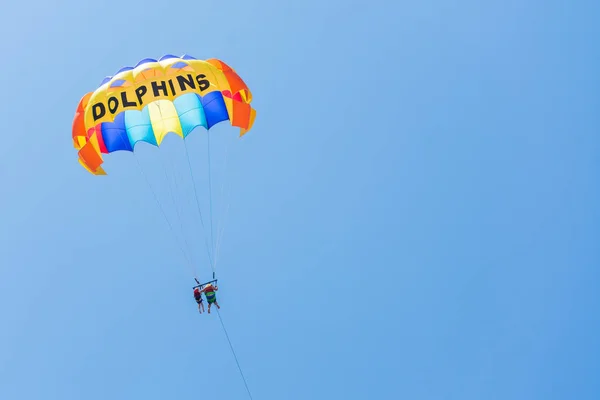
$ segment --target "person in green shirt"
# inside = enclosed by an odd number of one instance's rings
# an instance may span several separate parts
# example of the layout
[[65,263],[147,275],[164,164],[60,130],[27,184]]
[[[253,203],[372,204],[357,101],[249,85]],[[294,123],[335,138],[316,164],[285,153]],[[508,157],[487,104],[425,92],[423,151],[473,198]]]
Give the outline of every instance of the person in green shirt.
[[212,303],[213,304],[214,303],[219,310],[221,308],[220,307],[216,299],[216,294],[214,293],[218,290],[218,286],[214,286],[210,283],[203,288],[201,292],[205,294],[208,304],[208,313],[210,313]]

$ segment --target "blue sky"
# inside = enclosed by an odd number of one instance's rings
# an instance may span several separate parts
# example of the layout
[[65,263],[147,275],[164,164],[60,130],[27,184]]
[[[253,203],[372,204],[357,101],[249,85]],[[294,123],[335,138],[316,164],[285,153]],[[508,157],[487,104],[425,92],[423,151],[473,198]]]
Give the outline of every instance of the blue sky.
[[[599,398],[598,236],[600,225],[598,174],[600,148],[599,3],[590,1],[419,1],[191,2],[164,2],[11,2],[0,15],[0,49],[4,55],[0,77],[3,142],[0,148],[1,205],[0,254],[0,398],[29,400],[198,398],[241,399],[247,395],[216,313],[199,315],[190,290],[194,280],[136,165],[137,158],[165,205],[171,194],[160,160],[182,162],[182,143],[170,136],[160,154],[150,147],[106,157],[107,177],[93,177],[79,166],[71,141],[71,123],[79,98],[107,76],[146,57],[188,53],[199,58],[220,58],[237,70],[252,90],[258,115],[253,131],[239,141],[236,130],[223,124],[214,129],[214,216],[225,225],[217,266],[221,312],[254,399],[572,399],[583,400]],[[177,166],[175,195],[187,225],[177,227],[202,279],[210,276],[203,236],[199,236],[193,197],[184,165]],[[205,131],[197,130],[188,143],[204,215],[207,211]]]

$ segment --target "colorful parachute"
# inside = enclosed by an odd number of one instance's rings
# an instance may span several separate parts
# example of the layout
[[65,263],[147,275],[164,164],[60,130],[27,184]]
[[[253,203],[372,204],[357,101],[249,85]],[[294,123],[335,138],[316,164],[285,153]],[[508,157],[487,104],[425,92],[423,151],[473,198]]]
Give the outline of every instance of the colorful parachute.
[[106,175],[102,165],[104,161],[102,155],[120,150],[133,151],[136,143],[143,141],[159,147],[166,134],[174,133],[184,138],[197,127],[204,126],[207,130],[219,122],[229,120],[232,126],[240,127],[240,137],[251,129],[257,112],[250,105],[252,98],[250,90],[236,72],[222,61],[214,59],[199,60],[187,55],[180,56],[167,55],[157,60],[148,58],[140,61],[135,67],[126,67],[119,70],[114,76],[105,78],[96,90],[83,96],[77,108],[72,128],[73,144],[78,151],[79,161],[93,175]]

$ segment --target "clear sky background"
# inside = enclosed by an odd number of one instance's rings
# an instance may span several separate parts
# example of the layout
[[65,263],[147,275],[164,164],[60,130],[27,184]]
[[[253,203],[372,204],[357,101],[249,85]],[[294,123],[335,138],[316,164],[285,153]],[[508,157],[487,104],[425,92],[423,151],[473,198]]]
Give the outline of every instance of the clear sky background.
[[[214,129],[214,224],[225,227],[217,264],[221,313],[254,399],[583,400],[600,398],[599,234],[600,100],[600,4],[596,1],[315,1],[111,1],[7,2],[0,12],[2,142],[0,146],[0,399],[21,400],[248,398],[217,314],[198,314],[192,295],[193,277],[135,162],[139,161],[164,205],[171,195],[161,160],[181,162],[182,142],[170,135],[163,150],[140,145],[139,152],[106,156],[107,177],[93,177],[79,165],[71,140],[71,124],[79,99],[107,76],[144,58],[187,53],[199,58],[220,58],[236,69],[252,90],[258,115],[253,131],[238,141],[237,130],[223,123]],[[210,278],[204,237],[200,234],[191,186],[182,164],[174,193],[187,225],[174,227],[202,280]],[[188,143],[204,215],[207,219],[206,131],[198,129]]]

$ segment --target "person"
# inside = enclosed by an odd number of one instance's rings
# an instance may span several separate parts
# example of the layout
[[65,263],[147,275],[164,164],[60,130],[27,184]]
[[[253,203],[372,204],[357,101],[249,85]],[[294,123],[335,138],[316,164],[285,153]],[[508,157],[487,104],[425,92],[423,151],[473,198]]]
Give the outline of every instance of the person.
[[198,305],[199,313],[201,314],[204,310],[203,300],[201,294],[201,292],[197,286],[194,290],[194,297]]
[[208,313],[210,313],[212,303],[213,304],[214,303],[219,310],[220,308],[216,299],[216,294],[214,293],[218,290],[218,286],[214,286],[210,283],[209,283],[202,289],[201,293],[202,291],[205,295],[208,303]]

